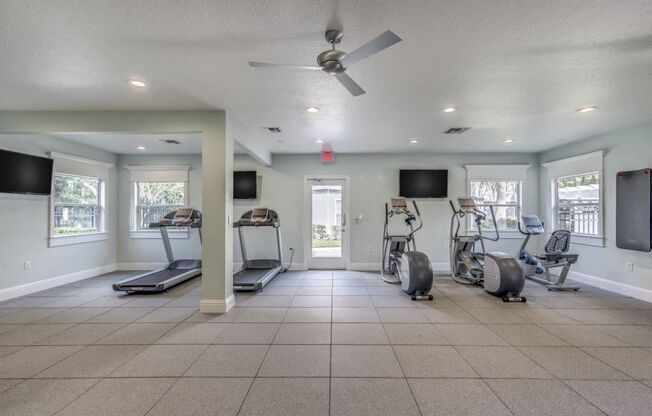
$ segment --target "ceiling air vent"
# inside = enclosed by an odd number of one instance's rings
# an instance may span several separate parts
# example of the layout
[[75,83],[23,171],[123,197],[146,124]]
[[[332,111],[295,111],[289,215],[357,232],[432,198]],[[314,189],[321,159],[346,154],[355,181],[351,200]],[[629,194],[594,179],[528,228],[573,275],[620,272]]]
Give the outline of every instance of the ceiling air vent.
[[263,129],[270,133],[281,133],[281,129],[278,127],[263,127]]
[[168,144],[173,144],[177,145],[181,144],[181,142],[177,140],[173,139],[160,139],[160,141],[165,143]]
[[443,133],[445,134],[460,134],[465,132],[471,129],[470,127],[457,127],[453,128],[450,128]]

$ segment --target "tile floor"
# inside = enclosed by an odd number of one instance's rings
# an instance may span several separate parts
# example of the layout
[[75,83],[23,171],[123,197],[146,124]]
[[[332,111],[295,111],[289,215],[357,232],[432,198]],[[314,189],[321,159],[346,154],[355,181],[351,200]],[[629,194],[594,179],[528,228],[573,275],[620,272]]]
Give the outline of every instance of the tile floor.
[[111,291],[111,283],[126,276],[121,272],[93,278],[0,304],[0,415],[26,415],[284,415],[485,415],[649,415],[652,411],[652,304],[585,286],[580,293],[550,292],[535,283],[527,282],[527,304],[506,304],[477,288],[461,286],[444,277],[436,278],[433,302],[413,302],[397,288],[383,283],[375,273],[339,271],[290,272],[277,277],[259,294],[237,294],[237,307],[226,315],[203,315],[197,310],[201,291],[199,278],[159,295],[127,295]]

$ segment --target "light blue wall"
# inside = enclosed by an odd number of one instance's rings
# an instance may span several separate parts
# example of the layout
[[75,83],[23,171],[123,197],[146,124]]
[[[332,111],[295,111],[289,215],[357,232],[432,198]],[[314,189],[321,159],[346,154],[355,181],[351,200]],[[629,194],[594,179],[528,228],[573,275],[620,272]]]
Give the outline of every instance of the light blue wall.
[[[536,212],[538,205],[538,172],[535,154],[513,154],[446,154],[436,155],[400,154],[396,155],[374,154],[350,154],[336,155],[335,163],[327,165],[320,163],[318,155],[274,155],[271,166],[264,166],[248,156],[237,155],[234,164],[236,170],[256,170],[262,177],[262,192],[259,201],[234,201],[234,215],[236,219],[245,211],[257,206],[265,206],[278,211],[282,225],[283,243],[286,249],[292,246],[296,251],[294,263],[304,263],[306,259],[303,252],[304,216],[303,181],[305,175],[342,174],[350,176],[349,227],[351,243],[350,258],[351,263],[373,265],[379,263],[385,202],[398,194],[398,169],[449,169],[449,197],[453,198],[467,194],[467,184],[465,164],[531,164],[524,187],[524,212]],[[418,202],[426,226],[416,235],[418,248],[426,253],[433,263],[448,263],[448,238],[451,210],[447,199],[437,200],[423,200]],[[247,230],[252,237],[248,239],[248,255],[267,258],[274,255],[273,234],[258,230]],[[514,239],[504,239],[489,248],[516,253],[521,241],[520,235]],[[237,239],[234,235],[234,262],[240,262],[240,255]],[[362,214],[364,220],[357,224],[351,222],[358,214]]]
[[[49,226],[49,198],[45,196],[37,196],[0,194],[0,229],[2,233],[0,240],[0,290],[29,283],[48,278],[57,277],[116,263],[117,203],[117,172],[115,168],[110,169],[109,183],[107,189],[107,215],[109,240],[48,248]],[[0,148],[40,156],[47,156],[50,151],[74,155],[109,163],[116,164],[116,157],[112,154],[50,136],[30,134],[5,135],[0,135]],[[24,270],[23,261],[32,261],[32,270]]]
[[[158,156],[136,155],[120,155],[118,159],[119,195],[118,258],[118,262],[121,267],[130,268],[139,263],[166,263],[166,258],[161,239],[130,238],[129,234],[130,228],[131,202],[130,193],[132,189],[130,182],[130,173],[124,166],[189,166],[188,198],[189,206],[201,210],[202,206],[201,169],[201,155]],[[187,239],[171,239],[171,243],[174,254],[177,259],[192,258],[201,258],[201,246],[197,230],[191,230]]]
[[[617,171],[626,171],[652,167],[652,123],[640,126],[592,137],[544,152],[540,156],[540,162],[544,163],[600,150],[604,150],[604,223],[605,247],[596,247],[573,244],[572,251],[581,255],[573,270],[584,274],[646,289],[652,290],[652,253],[646,253],[620,249],[615,244],[616,175]],[[550,215],[549,198],[550,188],[546,168],[540,167],[540,204],[539,211],[545,214],[544,219]],[[627,262],[634,262],[634,271],[626,271],[625,266]]]

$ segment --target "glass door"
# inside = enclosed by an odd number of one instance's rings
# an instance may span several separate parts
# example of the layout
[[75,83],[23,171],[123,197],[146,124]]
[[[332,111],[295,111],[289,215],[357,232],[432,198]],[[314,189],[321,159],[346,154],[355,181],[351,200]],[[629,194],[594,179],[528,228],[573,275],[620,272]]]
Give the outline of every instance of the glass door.
[[310,243],[309,268],[318,269],[346,269],[346,256],[348,251],[346,245],[346,183],[345,179],[310,179],[308,183],[309,201],[309,239]]

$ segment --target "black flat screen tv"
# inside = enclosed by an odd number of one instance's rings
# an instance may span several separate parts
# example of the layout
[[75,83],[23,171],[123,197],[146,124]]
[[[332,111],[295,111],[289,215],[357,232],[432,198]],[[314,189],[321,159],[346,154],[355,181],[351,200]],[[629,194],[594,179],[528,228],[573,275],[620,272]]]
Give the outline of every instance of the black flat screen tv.
[[0,149],[0,193],[32,194],[41,195],[50,195],[51,189],[53,166],[53,160],[48,158],[29,155]]
[[399,196],[410,198],[446,198],[448,186],[448,170],[400,170],[399,175]]
[[234,171],[233,188],[233,195],[234,199],[257,199],[257,186],[256,171]]

